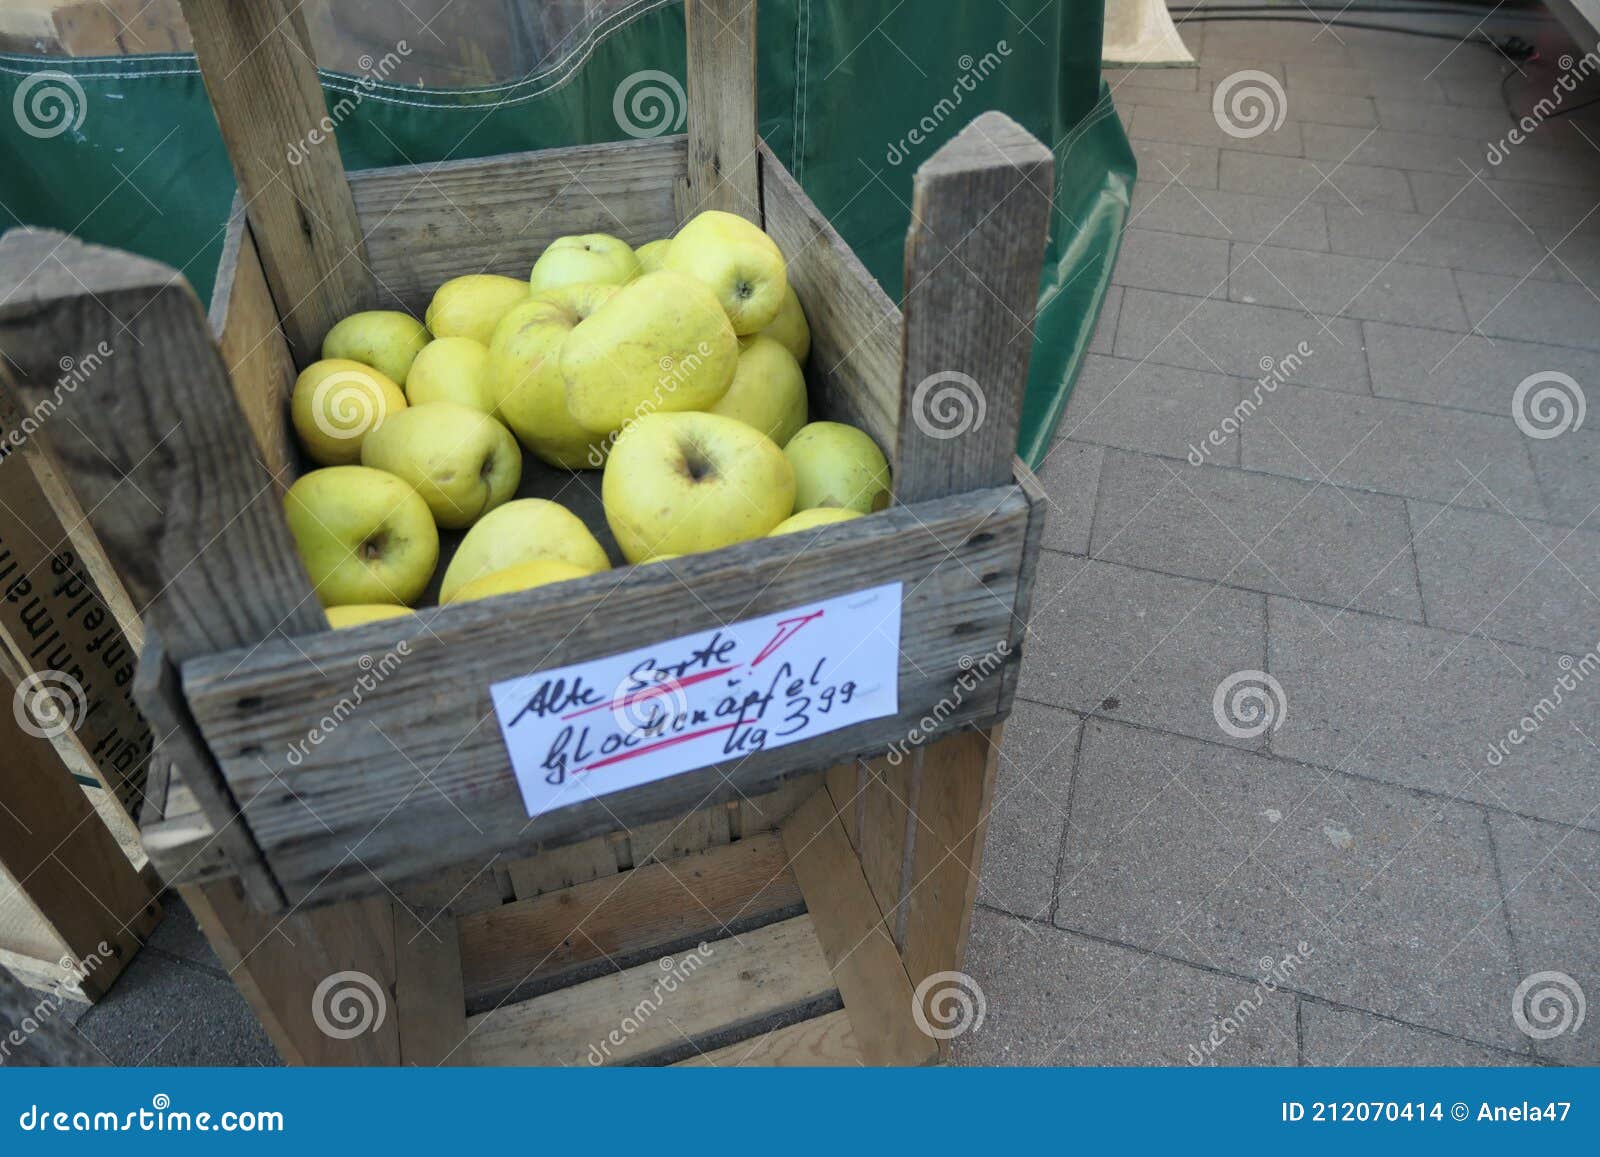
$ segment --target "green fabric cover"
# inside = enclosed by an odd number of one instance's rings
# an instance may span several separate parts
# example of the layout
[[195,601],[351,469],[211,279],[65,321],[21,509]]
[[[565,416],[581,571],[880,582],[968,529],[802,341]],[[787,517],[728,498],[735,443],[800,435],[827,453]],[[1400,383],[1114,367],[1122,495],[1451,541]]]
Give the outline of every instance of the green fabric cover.
[[[1044,456],[1091,335],[1115,258],[1135,171],[1134,160],[1100,76],[1101,7],[1081,0],[1014,0],[1004,5],[951,0],[922,0],[888,7],[851,0],[763,0],[760,9],[760,101],[762,134],[891,295],[899,299],[914,169],[983,109],[1003,109],[1054,148],[1058,159],[1056,201],[1019,451],[1032,464]],[[209,298],[235,184],[192,56],[172,55],[67,60],[0,55],[0,97],[14,114],[0,119],[0,223],[45,225],[154,257],[183,270],[203,299]],[[347,97],[336,135],[350,169],[461,158],[626,138],[613,108],[619,86],[645,68],[685,77],[684,16],[678,0],[639,0],[591,51],[518,83],[479,89],[424,90],[324,73],[330,108]]]

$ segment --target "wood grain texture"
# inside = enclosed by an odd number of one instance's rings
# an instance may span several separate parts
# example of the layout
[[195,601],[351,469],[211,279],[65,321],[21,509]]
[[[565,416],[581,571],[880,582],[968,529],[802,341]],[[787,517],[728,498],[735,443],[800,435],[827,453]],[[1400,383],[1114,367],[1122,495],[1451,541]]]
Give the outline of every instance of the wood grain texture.
[[680,1067],[844,1067],[864,1064],[848,1014],[842,1009],[790,1025],[677,1062]]
[[901,315],[897,307],[781,163],[763,143],[761,150],[763,206],[766,228],[785,255],[789,280],[803,304],[814,337],[806,369],[813,413],[862,428],[874,438],[896,468],[902,372]]
[[[16,369],[16,385],[25,409],[58,407],[46,433],[103,546],[137,606],[175,660],[325,629],[326,621],[297,555],[278,499],[232,392],[225,368],[192,290],[169,268],[132,255],[87,245],[52,230],[16,230],[0,238],[0,347]],[[67,396],[58,397],[59,360],[103,344],[113,352]]]
[[618,858],[627,856],[627,834],[619,832],[593,838],[513,862],[508,869],[517,899],[527,899],[550,892],[562,890],[586,882],[616,875],[623,868]]
[[[189,705],[290,902],[315,894],[320,903],[497,852],[555,847],[757,793],[792,773],[859,753],[884,750],[943,698],[962,672],[962,658],[994,649],[1011,630],[1010,606],[1021,570],[1027,506],[1019,491],[1009,487],[886,512],[831,528],[834,533],[803,545],[772,537],[684,559],[673,567],[619,570],[478,603],[424,610],[415,617],[190,660],[181,669]],[[630,649],[649,637],[668,638],[896,580],[904,584],[899,713],[795,745],[756,753],[734,766],[702,769],[527,820],[487,693],[494,681]],[[308,746],[308,728],[348,698],[376,660],[404,643],[408,651],[345,721]],[[968,694],[939,727],[951,729],[1000,717],[1010,707],[997,696],[1003,667]],[[361,863],[346,854],[360,841]],[[680,579],[697,593],[686,601]]]
[[910,761],[883,757],[859,762],[865,775],[856,804],[859,829],[852,842],[857,851],[862,870],[897,948],[904,940],[905,909],[900,903],[910,866],[917,784]]
[[806,799],[822,786],[823,772],[814,772],[795,776],[771,791],[737,800],[735,815],[735,837],[746,838],[767,831],[776,831],[787,817]]
[[1003,113],[984,113],[920,167],[915,177],[911,227],[906,244],[903,377],[900,392],[895,488],[897,500],[909,502],[991,486],[1010,479],[1029,364],[1054,177],[1054,156],[1048,148]]
[[57,1015],[40,1015],[41,1007],[47,1007],[46,998],[24,986],[24,982],[0,965],[0,1049],[0,1064],[10,1067],[100,1066],[108,1062],[65,1018]]
[[458,1061],[466,1030],[460,947],[455,918],[448,913],[421,909],[414,910],[397,903],[393,906],[395,965],[394,1013],[397,1026],[400,1064],[411,1066],[435,1066]]
[[183,0],[183,9],[205,84],[260,250],[262,263],[289,345],[302,365],[316,359],[324,333],[340,318],[368,306],[376,299],[363,238],[336,142],[323,126],[329,117],[303,12],[298,0]]
[[482,272],[525,278],[545,246],[562,235],[600,231],[613,234],[636,246],[672,234],[679,223],[673,192],[684,176],[686,138],[676,137],[608,143],[415,166],[395,166],[350,174],[350,185],[361,225],[368,235],[369,257],[382,307],[408,310],[420,317],[440,283],[463,273]]
[[686,220],[707,209],[736,213],[758,225],[762,223],[757,121],[757,0],[686,0],[688,145],[687,174],[679,207],[679,219]]

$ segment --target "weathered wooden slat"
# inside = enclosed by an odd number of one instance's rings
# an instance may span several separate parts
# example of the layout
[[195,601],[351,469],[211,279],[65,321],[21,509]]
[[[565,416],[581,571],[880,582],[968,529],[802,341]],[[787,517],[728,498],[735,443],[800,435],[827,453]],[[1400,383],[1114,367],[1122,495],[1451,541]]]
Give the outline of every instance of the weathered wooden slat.
[[459,1062],[460,1046],[466,1035],[466,1017],[459,941],[455,918],[447,912],[409,909],[396,902],[394,909],[395,986],[394,997],[400,1063],[409,1066],[433,1066]]
[[686,220],[700,212],[713,209],[739,214],[759,225],[761,221],[760,177],[757,150],[757,21],[755,0],[686,0],[688,148],[687,171],[679,218]]
[[550,892],[563,890],[588,881],[616,875],[622,866],[619,862],[619,854],[626,855],[627,833],[617,832],[609,835],[596,837],[534,856],[515,861],[507,867],[517,899],[524,900]]
[[737,803],[735,836],[747,838],[765,831],[775,831],[800,804],[822,786],[823,772],[796,775],[774,790],[739,799]]
[[731,807],[738,806],[731,802],[700,810],[639,826],[628,832],[630,856],[633,866],[637,867],[654,862],[672,860],[706,848],[726,845],[731,838]]
[[1048,148],[1007,116],[991,111],[980,116],[919,168],[915,178],[911,228],[906,245],[903,383],[899,391],[898,445],[894,457],[896,499],[906,503],[996,485],[1010,479],[1033,339],[1033,331],[1054,179],[1054,156]]
[[[884,750],[944,696],[963,670],[962,657],[995,648],[1011,630],[1010,605],[1021,568],[1027,504],[1016,488],[972,493],[915,508],[898,508],[834,528],[826,540],[797,545],[780,536],[683,559],[672,570],[648,567],[604,573],[487,602],[420,611],[415,620],[397,620],[193,660],[182,667],[186,697],[269,863],[292,903],[315,889],[321,902],[367,892],[389,883],[499,851],[559,846],[759,791],[787,775],[864,751]],[[802,744],[760,752],[731,767],[703,769],[527,820],[487,693],[492,682],[629,649],[641,638],[670,637],[896,580],[904,583],[898,715],[856,725]],[[1001,717],[1010,707],[997,696],[1003,667],[970,693],[940,725],[952,729]],[[308,744],[308,729],[330,714],[344,720]],[[680,579],[697,593],[685,600]],[[359,863],[347,854],[359,843]]]
[[865,1064],[848,1015],[844,1010],[837,1010],[815,1018],[787,1026],[677,1062],[679,1067],[851,1067]]
[[909,853],[913,840],[916,783],[909,760],[881,757],[860,762],[864,777],[854,812],[859,818],[859,830],[854,841],[863,872],[897,947],[903,941],[905,911],[899,903],[909,868]]

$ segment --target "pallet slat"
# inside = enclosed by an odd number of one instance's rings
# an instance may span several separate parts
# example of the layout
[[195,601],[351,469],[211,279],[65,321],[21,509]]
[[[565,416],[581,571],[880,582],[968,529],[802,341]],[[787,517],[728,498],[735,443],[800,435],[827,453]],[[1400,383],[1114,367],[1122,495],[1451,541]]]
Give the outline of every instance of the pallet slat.
[[678,1062],[679,1067],[834,1067],[861,1066],[864,1062],[848,1014],[842,1009],[815,1018],[779,1028],[761,1036],[732,1044]]

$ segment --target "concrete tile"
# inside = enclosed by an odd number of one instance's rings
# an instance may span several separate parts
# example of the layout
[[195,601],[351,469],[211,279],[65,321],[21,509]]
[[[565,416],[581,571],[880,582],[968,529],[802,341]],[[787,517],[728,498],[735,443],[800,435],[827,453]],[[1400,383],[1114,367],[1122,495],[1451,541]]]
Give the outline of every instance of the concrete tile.
[[1114,90],[1114,100],[1119,110],[1146,107],[1165,109],[1180,109],[1209,112],[1211,105],[1211,87],[1209,83],[1202,83],[1198,87],[1188,89],[1176,88],[1122,87]]
[[181,1065],[186,1066],[252,1066],[281,1064],[273,1047],[243,997],[230,982],[190,966],[179,964],[153,953],[140,953],[117,981],[110,994],[82,1017],[79,1030],[119,1066]]
[[1209,24],[1207,31],[1206,54],[1245,60],[1279,60],[1287,62],[1292,70],[1296,63],[1323,64],[1330,66],[1347,66],[1355,62],[1338,39],[1324,28],[1309,22],[1298,24],[1275,21],[1228,21]]
[[163,918],[147,941],[148,946],[203,967],[221,971],[223,967],[181,896],[174,890],[169,890],[161,896]]
[[[1515,969],[1504,924],[1496,921],[1500,900],[1491,845],[1479,809],[1236,750],[1095,720],[1088,723],[1078,769],[1056,920],[1057,925],[1150,950],[1170,952],[1242,974],[1256,974],[1263,958],[1280,962],[1294,952],[1289,986],[1301,992],[1515,1048],[1518,1042],[1502,1011]],[[1275,669],[1287,696],[1286,728],[1303,708],[1304,688]]]
[[1600,827],[1593,809],[1600,805],[1600,751],[1568,726],[1600,714],[1600,680],[1591,680],[1563,698],[1554,715],[1520,744],[1507,742],[1507,733],[1551,696],[1564,670],[1551,653],[1348,611],[1332,621],[1325,610],[1275,598],[1269,601],[1269,666],[1291,699],[1287,720],[1271,741],[1274,753],[1396,784],[1541,817]]
[[1200,86],[1214,88],[1217,84],[1242,71],[1264,72],[1273,77],[1281,83],[1286,79],[1286,68],[1282,62],[1254,56],[1247,58],[1217,54],[1204,55],[1198,62],[1198,74]]
[[1309,1067],[1361,1066],[1394,1067],[1442,1067],[1527,1066],[1536,1063],[1525,1056],[1403,1024],[1362,1011],[1305,999],[1301,1004],[1303,1064]]
[[1068,712],[1038,704],[1019,701],[1007,722],[992,810],[989,818],[977,902],[1030,919],[1047,920],[1054,901],[1055,878],[1067,820],[1069,793],[1078,743],[1079,718]]
[[1198,70],[1191,68],[1133,68],[1105,70],[1102,75],[1115,97],[1122,90],[1137,88],[1167,91],[1195,91],[1198,80]]
[[1140,140],[1131,140],[1130,144],[1138,165],[1139,181],[1164,185],[1174,181],[1193,187],[1217,188],[1219,157],[1217,149],[1185,144]]
[[1376,99],[1376,111],[1383,128],[1394,131],[1419,132],[1485,140],[1497,139],[1513,126],[1503,106],[1464,107],[1453,103],[1415,101],[1385,97]]
[[1477,331],[1492,336],[1600,350],[1600,303],[1586,287],[1533,280],[1518,282],[1517,278],[1462,272],[1454,274],[1472,327]]
[[1228,275],[1228,242],[1211,238],[1195,238],[1128,227],[1124,232],[1121,250],[1113,276],[1113,283],[1129,286],[1166,289],[1201,296],[1224,295]]
[[1551,439],[1534,441],[1530,449],[1550,520],[1564,525],[1593,524],[1589,521],[1600,504],[1600,434],[1586,428]]
[[1452,104],[1504,110],[1504,103],[1497,85],[1491,86],[1483,84],[1479,79],[1472,77],[1446,76],[1439,78],[1439,86],[1445,99]]
[[1340,606],[1348,605],[1418,621],[1422,618],[1403,500],[1220,468],[1200,467],[1111,450],[1102,473],[1102,497],[1090,554],[1096,558]]
[[1100,312],[1089,348],[1090,353],[1111,354],[1114,349],[1114,337],[1124,291],[1121,286],[1109,285],[1102,300]]
[[[960,1065],[1191,1065],[1191,1048],[1208,1065],[1293,1065],[1297,1056],[1293,996],[1258,991],[1253,983],[1047,927],[1032,925],[981,909],[975,915],[966,969],[986,997],[986,1016],[981,1026],[953,1040],[952,1057]],[[1222,1043],[1209,1057],[1200,1052],[1215,1028]],[[1226,1019],[1243,1026],[1231,1036],[1217,1028]]]
[[1600,515],[1589,522],[1589,529],[1567,529],[1521,520],[1506,514],[1410,503],[1418,569],[1429,624],[1569,653],[1580,654],[1600,638]]
[[[1299,122],[1285,120],[1275,129],[1269,129],[1255,136],[1246,135],[1258,126],[1255,120],[1247,119],[1236,132],[1226,131],[1211,108],[1197,109],[1155,108],[1138,106],[1132,123],[1131,135],[1146,139],[1242,150],[1250,152],[1295,156],[1304,155]],[[1252,106],[1247,103],[1243,111],[1247,117],[1273,117],[1275,113],[1259,104]]]
[[[1507,895],[1507,910],[1519,964],[1528,975],[1555,971],[1570,977],[1585,992],[1588,1006],[1583,1024],[1532,1043],[1538,1056],[1564,1063],[1590,1065],[1600,1063],[1600,1027],[1594,1003],[1600,980],[1600,835],[1502,814],[1491,814],[1489,819]],[[1531,1027],[1542,1033],[1558,1028],[1562,1022],[1559,1004],[1551,1004],[1539,1015],[1534,992],[1566,987],[1563,981],[1538,981],[1531,985],[1523,1011]]]
[[[1061,437],[1181,458],[1189,454],[1189,446],[1231,414],[1247,385],[1238,379],[1155,364],[1091,355],[1086,358],[1058,431]],[[1223,462],[1236,465],[1238,458],[1237,440],[1231,440],[1217,452]]]
[[1307,310],[1317,313],[1461,330],[1468,328],[1450,271],[1418,265],[1270,247],[1256,247],[1234,243],[1229,295],[1232,300]]
[[1050,500],[1043,535],[1043,544],[1048,548],[1074,554],[1087,555],[1104,453],[1103,447],[1059,438],[1051,446],[1036,475]]
[[1319,390],[1282,385],[1276,393],[1267,420],[1247,423],[1242,434],[1242,466],[1253,470],[1343,485],[1479,508],[1508,509],[1523,516],[1542,517],[1543,506],[1521,434],[1509,420],[1380,398],[1342,396]]
[[1416,200],[1416,210],[1424,214],[1484,221],[1521,227],[1552,228],[1564,233],[1576,226],[1582,231],[1600,229],[1600,213],[1595,213],[1600,198],[1585,190],[1510,180],[1488,179],[1476,180],[1463,173],[1412,172],[1405,174]]
[[1337,167],[1326,162],[1228,150],[1221,150],[1219,184],[1224,189],[1298,199],[1306,198],[1324,204],[1354,204],[1364,209],[1368,207],[1409,211],[1415,204],[1405,173],[1395,170],[1346,163]]
[[[1480,139],[1384,129],[1372,130],[1335,126],[1306,124],[1301,133],[1305,157],[1411,170],[1429,170],[1453,175],[1479,171],[1489,164],[1488,144]],[[1572,186],[1591,186],[1595,179],[1595,167],[1571,152],[1530,143],[1518,146],[1489,174],[1500,179],[1554,183]]]
[[1379,123],[1372,98],[1302,89],[1297,89],[1287,103],[1290,116],[1301,122],[1364,128],[1374,127]]
[[1547,278],[1557,278],[1557,269],[1535,233],[1517,224],[1504,225],[1419,214],[1382,213],[1370,210],[1359,212],[1347,206],[1327,207],[1331,249],[1336,253],[1416,264],[1522,276],[1532,271]]
[[1381,97],[1430,101],[1439,101],[1445,99],[1445,90],[1439,82],[1426,76],[1425,72],[1385,73],[1358,67],[1305,63],[1291,61],[1287,71],[1288,94],[1292,105],[1299,91],[1330,93],[1352,96]]
[[[1369,393],[1360,322],[1336,317],[1315,318],[1300,311],[1131,289],[1123,299],[1115,350],[1117,356],[1224,373],[1257,380],[1276,373],[1286,381],[1363,394]],[[1303,342],[1314,352],[1291,367],[1285,360]]]
[[1212,713],[1211,699],[1218,682],[1240,669],[1261,669],[1265,625],[1263,596],[1194,581],[1046,552],[1040,564],[1027,642],[1032,652],[1022,674],[1018,693],[1023,697],[1086,713],[1094,712],[1171,731],[1257,746],[1259,738],[1232,739],[1221,732]]
[[1600,285],[1600,234],[1584,230],[1573,232],[1564,229],[1542,228],[1537,231],[1538,240],[1543,247],[1553,253],[1541,270],[1556,280],[1574,282],[1592,287]]
[[1600,382],[1600,354],[1509,340],[1368,322],[1363,325],[1374,391],[1377,395],[1470,409],[1499,416],[1510,416],[1516,387],[1531,374],[1552,369],[1568,373],[1581,382]]
[[1328,233],[1322,204],[1227,191],[1195,190],[1176,185],[1140,184],[1136,187],[1128,223],[1138,228],[1239,241],[1266,242],[1281,246],[1324,251],[1328,250]]

